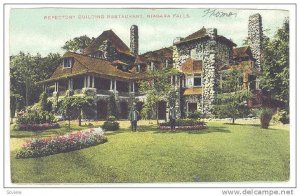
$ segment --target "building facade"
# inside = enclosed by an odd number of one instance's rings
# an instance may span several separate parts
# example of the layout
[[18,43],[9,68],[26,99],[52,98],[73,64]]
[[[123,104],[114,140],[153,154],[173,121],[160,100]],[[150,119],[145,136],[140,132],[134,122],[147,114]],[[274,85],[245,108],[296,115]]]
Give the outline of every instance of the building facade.
[[[139,41],[138,26],[134,25],[130,27],[130,48],[111,30],[105,31],[98,37],[86,48],[80,52],[65,52],[61,63],[50,78],[40,83],[44,85],[44,90],[48,93],[51,99],[56,99],[60,100],[67,96],[82,96],[87,95],[93,97],[96,105],[96,119],[105,119],[108,114],[108,100],[111,95],[114,95],[117,103],[120,119],[127,119],[129,110],[133,103],[136,103],[138,110],[141,110],[146,99],[146,95],[140,92],[138,82],[146,78],[150,70],[166,68],[173,68],[177,69],[179,73],[170,77],[170,82],[174,87],[175,96],[176,100],[174,105],[176,109],[178,118],[187,116],[196,111],[200,111],[206,114],[210,114],[216,94],[222,78],[222,73],[231,68],[244,70],[243,82],[244,88],[254,91],[259,89],[259,82],[256,77],[260,74],[262,29],[261,17],[258,13],[249,18],[249,28],[248,35],[250,42],[249,46],[239,47],[230,39],[218,34],[217,29],[213,28],[202,28],[194,33],[184,38],[175,38],[172,46],[153,51],[150,51],[143,54],[139,54]],[[169,104],[167,99],[163,98],[159,103],[159,108],[158,115],[159,119],[167,119]]]

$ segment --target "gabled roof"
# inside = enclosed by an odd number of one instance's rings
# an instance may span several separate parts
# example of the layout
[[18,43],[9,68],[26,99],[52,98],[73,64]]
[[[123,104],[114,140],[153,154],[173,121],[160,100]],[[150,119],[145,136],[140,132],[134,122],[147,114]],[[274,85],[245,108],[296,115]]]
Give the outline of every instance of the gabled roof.
[[146,58],[142,57],[144,56],[138,55],[135,60],[134,65],[142,64],[146,64]]
[[189,35],[182,40],[181,41],[181,42],[185,42],[196,39],[202,38],[206,36],[207,36],[206,31],[206,30],[203,26],[201,29]]
[[109,30],[105,31],[92,42],[88,47],[84,49],[84,54],[90,54],[96,52],[99,48],[100,45],[103,44],[104,41],[110,41],[111,43],[119,52],[131,55],[130,49],[112,30]]
[[55,81],[63,78],[67,78],[72,77],[78,75],[82,75],[88,73],[92,73],[104,76],[112,77],[116,77],[120,79],[125,79],[125,80],[137,78],[139,76],[135,74],[130,72],[127,72],[120,70],[110,62],[106,60],[95,58],[90,57],[86,55],[79,54],[71,52],[66,52],[63,57],[69,57],[74,58],[74,63],[71,68],[64,68],[62,63],[60,64],[49,79],[42,82],[44,82]]
[[200,60],[194,60],[191,58],[187,58],[185,62],[181,65],[181,69],[183,73],[187,74],[196,73],[201,73],[202,71],[202,61]]
[[233,51],[233,56],[234,60],[236,58],[244,57],[248,57],[252,58],[252,54],[249,46],[244,46],[242,47],[234,48]]
[[[201,29],[189,35],[178,42],[174,44],[177,45],[183,43],[185,43],[191,41],[204,39],[208,39],[209,37],[207,33],[207,32],[206,28],[202,27]],[[225,42],[230,45],[235,46],[237,45],[232,41],[233,40],[228,39],[225,37],[221,35],[217,35],[216,38],[218,40]]]
[[168,48],[162,48],[158,50],[152,51],[147,52],[141,55],[143,58],[148,60],[149,61],[154,61],[163,62],[164,59],[171,59],[173,55],[173,49],[172,51],[171,47],[166,47]]

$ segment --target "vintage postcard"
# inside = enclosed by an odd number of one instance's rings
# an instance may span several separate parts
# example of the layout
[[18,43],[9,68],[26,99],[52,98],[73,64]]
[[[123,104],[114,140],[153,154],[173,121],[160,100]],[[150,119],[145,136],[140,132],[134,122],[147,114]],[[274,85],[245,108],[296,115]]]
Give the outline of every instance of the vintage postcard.
[[[195,4],[189,5],[109,5],[68,4],[64,5],[9,5],[5,6],[5,41],[8,47],[5,51],[7,76],[9,83],[6,117],[6,146],[5,183],[12,187],[58,187],[62,186],[95,187],[285,187],[295,186],[295,123],[295,100],[290,101],[296,93],[289,88],[295,85],[295,18],[294,5],[262,5],[233,7]],[[284,189],[285,195],[292,189]]]

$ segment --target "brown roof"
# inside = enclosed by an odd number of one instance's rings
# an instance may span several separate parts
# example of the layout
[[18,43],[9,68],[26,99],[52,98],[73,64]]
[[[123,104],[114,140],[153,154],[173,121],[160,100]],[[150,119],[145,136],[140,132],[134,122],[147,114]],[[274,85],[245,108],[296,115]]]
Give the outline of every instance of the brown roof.
[[[180,41],[174,44],[179,44],[195,40],[209,38],[208,34],[207,36],[207,31],[203,26],[201,29],[189,35]],[[236,46],[236,44],[231,41],[233,40],[228,39],[225,37],[221,35],[217,35],[217,39],[221,41],[225,42],[231,45]]]
[[218,70],[222,71],[235,69],[239,70],[243,70],[243,72],[248,73],[254,75],[259,75],[262,73],[253,65],[253,61],[243,61],[238,64],[232,65],[227,65],[227,64],[219,68],[221,69]]
[[146,58],[142,57],[144,56],[138,55],[135,60],[134,65],[141,64],[146,64]]
[[72,67],[70,68],[63,68],[63,64],[61,63],[57,68],[49,79],[42,82],[54,81],[57,80],[64,78],[72,77],[78,75],[82,75],[88,73],[92,73],[104,76],[112,77],[116,77],[120,79],[133,79],[139,77],[138,75],[130,72],[126,72],[118,69],[110,62],[102,59],[94,58],[84,55],[71,52],[66,52],[63,57],[70,57],[74,58],[74,63]]
[[186,37],[182,40],[181,41],[181,42],[185,42],[196,39],[205,37],[206,35],[207,37],[206,30],[203,26],[201,29],[193,33]]
[[242,46],[244,47],[234,48],[233,51],[233,58],[246,57],[252,57],[252,54],[250,49],[249,46]]
[[113,64],[119,64],[124,65],[128,65],[128,64],[124,62],[119,60],[116,60],[111,63]]
[[185,62],[181,65],[181,69],[183,73],[201,73],[202,71],[202,61],[200,60],[194,60],[190,58],[187,58]]
[[193,88],[189,88],[185,89],[183,95],[201,95],[202,93],[202,87],[195,87]]
[[108,31],[105,31],[92,42],[88,47],[84,49],[84,54],[90,54],[96,52],[99,48],[100,45],[106,40],[111,42],[111,43],[119,52],[131,55],[130,50],[126,44],[111,30],[106,30]]
[[164,62],[164,59],[172,59],[173,53],[173,49],[172,51],[171,47],[167,47],[169,48],[162,48],[158,50],[152,51],[147,52],[141,55],[144,59],[147,59],[147,61],[155,61]]

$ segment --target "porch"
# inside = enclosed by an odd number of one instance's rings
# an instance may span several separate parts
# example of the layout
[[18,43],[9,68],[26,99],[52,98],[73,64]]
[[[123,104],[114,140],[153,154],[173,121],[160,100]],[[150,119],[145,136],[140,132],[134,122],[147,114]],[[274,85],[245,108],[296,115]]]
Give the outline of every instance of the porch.
[[139,92],[139,87],[137,81],[128,80],[124,80],[115,78],[111,78],[101,77],[93,75],[86,75],[84,76],[80,76],[64,79],[49,83],[44,86],[44,90],[48,95],[49,97],[54,96],[66,96],[69,92],[73,92],[69,95],[74,95],[83,94],[88,91],[92,92],[98,96],[108,96],[112,94],[116,94],[121,97],[140,96],[143,94]]

